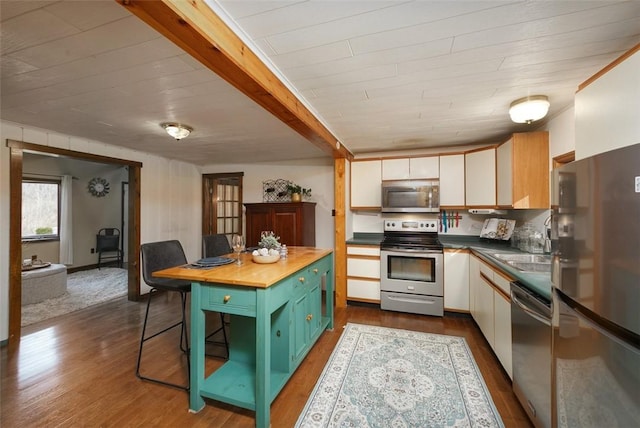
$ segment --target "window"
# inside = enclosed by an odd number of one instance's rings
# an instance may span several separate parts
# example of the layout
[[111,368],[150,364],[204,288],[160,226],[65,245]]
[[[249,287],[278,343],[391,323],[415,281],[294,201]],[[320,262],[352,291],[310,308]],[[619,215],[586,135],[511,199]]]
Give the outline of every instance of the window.
[[47,239],[59,239],[60,199],[60,181],[24,179],[22,183],[22,240]]

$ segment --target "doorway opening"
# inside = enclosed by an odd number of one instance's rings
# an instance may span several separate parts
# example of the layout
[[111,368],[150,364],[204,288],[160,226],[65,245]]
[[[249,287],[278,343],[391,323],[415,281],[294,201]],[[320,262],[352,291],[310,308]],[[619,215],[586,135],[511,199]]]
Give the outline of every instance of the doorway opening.
[[143,163],[85,153],[13,140],[7,140],[7,145],[10,149],[10,211],[9,264],[10,268],[9,281],[9,331],[8,344],[11,346],[19,343],[21,330],[21,311],[22,291],[21,287],[22,249],[22,235],[21,231],[22,213],[22,190],[23,162],[25,153],[44,154],[75,159],[87,160],[92,162],[116,165],[127,167],[128,171],[126,180],[132,188],[128,195],[128,207],[127,211],[128,227],[122,234],[127,236],[127,295],[129,300],[138,300],[140,296],[140,279],[137,256],[139,252],[140,238],[139,232],[140,228],[140,170]]

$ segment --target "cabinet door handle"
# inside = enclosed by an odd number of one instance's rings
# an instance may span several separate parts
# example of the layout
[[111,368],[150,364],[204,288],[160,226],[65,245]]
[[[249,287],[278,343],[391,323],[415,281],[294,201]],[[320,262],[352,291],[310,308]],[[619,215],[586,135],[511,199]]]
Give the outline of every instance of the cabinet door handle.
[[231,297],[230,295],[225,295],[223,299],[224,303],[226,303],[230,301]]
[[313,273],[316,274],[318,273],[318,269],[316,267],[314,270],[313,268]]
[[313,317],[313,315],[312,314],[308,314],[306,317],[307,322],[308,321],[311,321]]
[[305,282],[305,278],[303,277],[299,277],[299,282],[303,283]]

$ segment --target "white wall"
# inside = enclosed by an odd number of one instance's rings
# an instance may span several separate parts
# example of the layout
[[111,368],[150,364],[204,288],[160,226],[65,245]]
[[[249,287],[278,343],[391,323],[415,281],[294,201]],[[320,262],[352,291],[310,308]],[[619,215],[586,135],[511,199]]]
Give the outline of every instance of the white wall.
[[[55,133],[45,130],[32,128],[13,123],[0,121],[0,198],[0,342],[8,339],[9,237],[9,166],[10,150],[6,146],[6,139],[10,139],[82,152],[140,162],[144,165],[141,170],[141,243],[169,239],[177,239],[181,241],[188,259],[198,259],[201,249],[201,171],[196,166],[98,142]],[[142,293],[146,292],[149,288],[143,284]]]
[[573,105],[551,119],[542,130],[547,130],[549,133],[549,168],[551,171],[553,164],[553,158],[575,150],[575,110]]
[[263,181],[277,179],[283,179],[292,181],[300,185],[304,188],[311,188],[313,196],[307,201],[316,203],[316,247],[334,249],[334,218],[331,214],[334,207],[334,170],[332,158],[324,158],[282,162],[278,163],[266,163],[211,165],[202,168],[202,173],[244,172],[243,183],[243,202],[248,203],[263,202]]

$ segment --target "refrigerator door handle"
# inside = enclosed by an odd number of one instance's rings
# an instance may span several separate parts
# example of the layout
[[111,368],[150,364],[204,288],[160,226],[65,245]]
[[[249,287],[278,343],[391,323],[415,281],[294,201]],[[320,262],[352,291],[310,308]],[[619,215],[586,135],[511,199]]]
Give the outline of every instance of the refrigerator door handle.
[[632,352],[640,355],[640,348],[619,337],[612,332],[604,328],[595,322],[591,320],[589,316],[582,311],[580,307],[567,300],[565,296],[556,291],[560,299],[575,312],[576,316],[586,324],[595,330],[600,334],[610,339],[619,345]]

